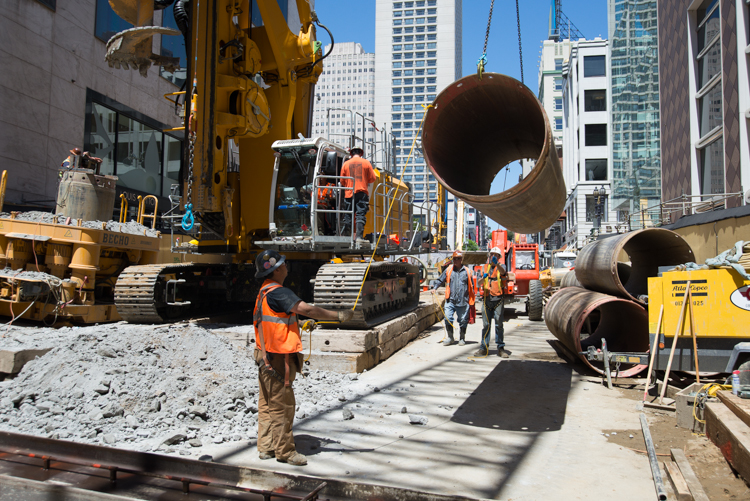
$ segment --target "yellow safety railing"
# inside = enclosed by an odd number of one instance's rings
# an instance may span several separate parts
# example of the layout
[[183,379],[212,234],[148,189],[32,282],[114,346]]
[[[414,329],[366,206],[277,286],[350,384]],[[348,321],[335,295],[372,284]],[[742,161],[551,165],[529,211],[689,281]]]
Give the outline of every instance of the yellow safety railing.
[[[138,213],[137,220],[139,224],[143,224],[144,218],[151,218],[152,222],[151,228],[154,229],[157,216],[158,203],[158,199],[153,195],[149,195],[145,197],[138,196],[139,204],[139,208]],[[154,210],[153,214],[145,214],[145,207],[147,199],[152,199],[154,202]]]
[[126,222],[128,207],[128,203],[126,197],[124,193],[120,195],[121,200],[120,215],[119,221],[120,223],[124,223]]

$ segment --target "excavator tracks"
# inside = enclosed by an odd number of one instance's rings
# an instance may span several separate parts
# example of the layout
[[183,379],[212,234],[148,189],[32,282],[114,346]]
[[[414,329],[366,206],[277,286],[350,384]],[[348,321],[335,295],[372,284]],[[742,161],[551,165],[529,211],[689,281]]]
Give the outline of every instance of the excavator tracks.
[[257,294],[258,285],[252,277],[252,267],[230,264],[216,264],[184,263],[131,266],[125,269],[118,278],[115,288],[115,304],[122,319],[132,323],[158,323],[171,322],[203,315],[217,315],[251,308]]
[[353,318],[346,323],[331,325],[332,327],[362,329],[369,328],[412,310],[419,304],[419,271],[416,265],[399,262],[372,262],[368,270],[368,263],[340,263],[326,264],[319,269],[315,279],[315,305],[326,309],[341,310],[352,309],[356,305]]

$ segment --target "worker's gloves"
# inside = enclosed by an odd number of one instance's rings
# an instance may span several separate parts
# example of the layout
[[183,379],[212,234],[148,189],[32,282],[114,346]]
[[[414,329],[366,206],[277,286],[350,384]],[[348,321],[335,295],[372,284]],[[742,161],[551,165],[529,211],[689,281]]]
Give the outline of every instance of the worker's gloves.
[[311,331],[315,329],[316,325],[317,325],[315,321],[311,319],[307,319],[302,323],[301,328],[302,331]]
[[484,273],[483,277],[481,278],[485,279],[489,276],[488,273]]
[[355,313],[351,310],[347,310],[343,311],[339,311],[338,314],[338,321],[343,323],[348,321],[352,319],[354,314]]

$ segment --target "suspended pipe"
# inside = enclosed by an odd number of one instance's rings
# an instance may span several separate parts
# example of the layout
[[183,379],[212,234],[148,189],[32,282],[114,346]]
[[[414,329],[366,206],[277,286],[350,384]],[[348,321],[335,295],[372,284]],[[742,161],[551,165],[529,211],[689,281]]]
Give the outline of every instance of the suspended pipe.
[[[679,235],[673,231],[661,228],[648,228],[596,241],[584,247],[577,256],[575,271],[577,280],[587,289],[639,301],[639,297],[648,294],[648,278],[658,276],[660,266],[673,266],[694,261],[694,254],[688,243]],[[629,257],[630,267],[618,260],[623,252]]]
[[[545,307],[544,314],[546,324],[551,333],[569,350],[574,353],[587,365],[603,375],[603,364],[599,362],[591,362],[578,353],[586,351],[589,345],[601,349],[602,338],[606,339],[608,350],[612,352],[647,352],[649,348],[648,315],[644,307],[636,302],[576,287],[567,287],[555,293]],[[619,375],[623,377],[633,376],[647,367],[643,365],[622,364]]]
[[[448,191],[506,228],[521,233],[536,233],[550,227],[562,213],[566,197],[565,184],[547,116],[535,95],[519,81],[505,75],[485,73],[481,79],[476,75],[469,75],[455,82],[442,91],[426,114],[422,136],[423,153],[429,167],[436,178]],[[511,162],[523,159],[536,159],[536,164],[528,176],[506,191],[490,193],[491,184],[499,172]]]
[[566,273],[563,276],[560,283],[560,288],[573,287],[583,287],[580,283],[576,278],[575,271],[571,270]]

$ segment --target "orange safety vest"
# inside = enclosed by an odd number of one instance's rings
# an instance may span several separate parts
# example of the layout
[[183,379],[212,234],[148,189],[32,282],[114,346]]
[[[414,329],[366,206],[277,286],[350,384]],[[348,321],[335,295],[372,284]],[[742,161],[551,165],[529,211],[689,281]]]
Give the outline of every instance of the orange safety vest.
[[327,183],[319,186],[318,191],[318,204],[323,206],[327,205],[329,201],[328,199],[333,195],[332,193],[333,189],[329,188],[330,184]]
[[[467,266],[462,267],[465,269],[467,273],[468,283],[469,305],[475,305],[475,297],[474,286],[472,278],[470,271]],[[453,269],[453,265],[449,265],[446,275],[446,285],[445,296],[446,302],[450,297],[450,281]]]
[[345,190],[345,198],[351,198],[355,192],[363,192],[368,193],[368,185],[375,182],[376,179],[372,165],[368,160],[360,157],[353,157],[345,162],[340,175],[343,177],[354,177],[354,183],[349,179],[343,179],[341,182],[342,187],[353,187],[353,190]]
[[495,266],[496,275],[493,277],[489,275],[492,268],[492,264],[486,264],[482,266],[482,275],[486,274],[489,276],[485,279],[489,281],[489,291],[492,296],[499,296],[503,295],[502,288],[502,280],[500,272],[500,265]]
[[256,304],[254,319],[254,326],[257,334],[261,329],[266,352],[281,354],[301,352],[303,348],[301,342],[300,333],[296,314],[277,313],[268,306],[266,294],[283,286],[277,282],[266,279],[261,287]]

